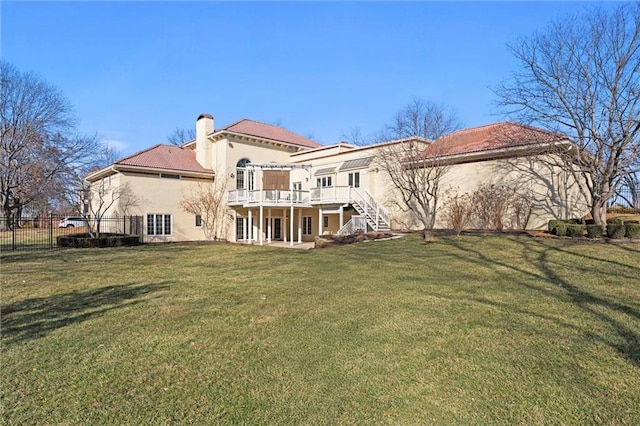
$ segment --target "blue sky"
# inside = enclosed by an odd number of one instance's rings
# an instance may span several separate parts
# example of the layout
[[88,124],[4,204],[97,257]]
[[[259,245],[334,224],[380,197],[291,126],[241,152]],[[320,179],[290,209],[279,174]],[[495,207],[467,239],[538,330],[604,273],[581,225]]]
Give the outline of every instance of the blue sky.
[[492,105],[494,98],[490,88],[509,75],[516,65],[506,45],[545,27],[550,20],[582,12],[588,4],[577,2],[240,2],[1,2],[1,57],[23,71],[33,72],[60,89],[73,105],[83,133],[97,133],[126,155],[161,142],[177,127],[191,128],[200,112],[212,113],[217,128],[245,118],[277,124],[327,145],[342,140],[344,134],[357,127],[365,134],[378,131],[414,96],[453,108],[467,127],[503,120]]

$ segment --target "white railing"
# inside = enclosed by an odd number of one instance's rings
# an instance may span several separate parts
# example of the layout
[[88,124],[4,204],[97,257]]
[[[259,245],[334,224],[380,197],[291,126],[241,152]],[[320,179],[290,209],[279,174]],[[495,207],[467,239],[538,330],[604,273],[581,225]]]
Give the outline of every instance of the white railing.
[[278,205],[305,204],[309,204],[309,195],[308,191],[296,190],[251,190],[240,189],[236,190],[232,190],[228,192],[227,200],[228,204],[261,204],[259,203],[270,205],[274,204]]
[[346,203],[350,202],[352,188],[348,186],[331,186],[333,187],[311,188],[310,193],[310,201],[313,203]]
[[376,223],[382,221],[389,228],[391,224],[391,215],[389,211],[380,203],[365,189],[363,189],[364,194],[361,196],[366,200],[366,204],[369,206],[372,211],[372,217],[375,210]]
[[391,213],[380,203],[365,189],[346,186],[333,186],[335,187],[311,188],[310,195],[309,199],[312,204],[325,203],[348,203],[354,205],[357,211],[366,218],[372,229],[379,230],[380,226],[386,227],[390,227],[391,223]]
[[341,227],[338,231],[338,235],[351,235],[358,231],[366,232],[367,228],[367,221],[365,216],[358,215],[356,216],[352,216],[350,220]]
[[347,204],[352,204],[355,208],[365,219],[374,230],[384,227],[389,228],[391,224],[391,213],[365,189],[346,186],[332,186],[334,187],[312,188],[308,191],[298,190],[249,190],[241,189],[228,191],[228,204],[259,205],[298,205],[338,203]]

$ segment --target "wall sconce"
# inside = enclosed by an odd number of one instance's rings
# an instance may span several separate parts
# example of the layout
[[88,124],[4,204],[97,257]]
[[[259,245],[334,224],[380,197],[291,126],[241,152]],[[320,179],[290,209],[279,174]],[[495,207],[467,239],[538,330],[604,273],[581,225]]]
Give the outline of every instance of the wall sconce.
[[232,174],[231,172],[230,177],[233,178],[235,177],[233,172]]

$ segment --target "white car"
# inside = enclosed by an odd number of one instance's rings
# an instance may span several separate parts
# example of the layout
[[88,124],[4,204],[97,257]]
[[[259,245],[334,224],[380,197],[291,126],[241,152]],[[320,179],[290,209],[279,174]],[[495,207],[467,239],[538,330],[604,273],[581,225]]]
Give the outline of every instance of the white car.
[[59,228],[66,228],[83,227],[85,226],[85,222],[82,217],[65,217],[60,220],[59,224]]

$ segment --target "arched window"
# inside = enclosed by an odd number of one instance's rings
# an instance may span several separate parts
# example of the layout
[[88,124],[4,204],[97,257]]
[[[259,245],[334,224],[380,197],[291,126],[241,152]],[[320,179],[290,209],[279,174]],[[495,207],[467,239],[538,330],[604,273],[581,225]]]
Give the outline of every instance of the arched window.
[[246,158],[242,158],[237,162],[236,167],[236,189],[246,189],[253,190],[253,171],[247,171],[246,166],[252,162]]

